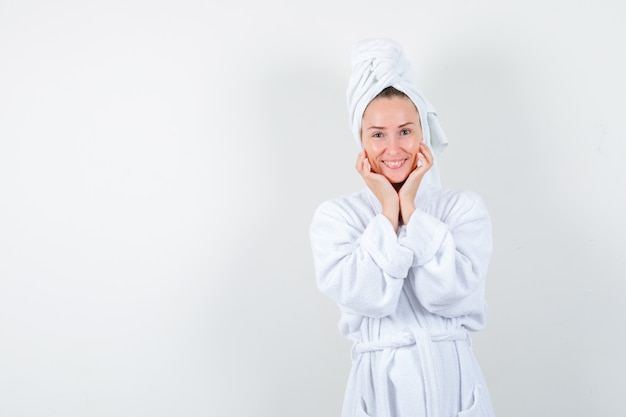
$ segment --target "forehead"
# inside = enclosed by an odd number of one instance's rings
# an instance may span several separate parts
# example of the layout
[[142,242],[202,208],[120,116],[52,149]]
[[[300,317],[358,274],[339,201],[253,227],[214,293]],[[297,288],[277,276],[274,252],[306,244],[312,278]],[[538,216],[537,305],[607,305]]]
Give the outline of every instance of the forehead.
[[414,103],[409,98],[395,97],[378,97],[368,104],[363,115],[363,126],[367,125],[386,126],[400,125],[411,122],[415,123],[419,123],[419,113]]

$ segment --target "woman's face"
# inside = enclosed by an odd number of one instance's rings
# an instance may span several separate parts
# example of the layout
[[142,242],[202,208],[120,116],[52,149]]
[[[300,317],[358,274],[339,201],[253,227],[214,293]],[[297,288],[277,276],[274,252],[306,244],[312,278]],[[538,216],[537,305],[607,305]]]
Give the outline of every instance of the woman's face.
[[361,140],[373,172],[384,175],[392,184],[402,183],[417,165],[419,145],[422,140],[422,132],[418,112],[411,99],[400,97],[384,98],[376,99],[369,103],[364,113],[362,121]]

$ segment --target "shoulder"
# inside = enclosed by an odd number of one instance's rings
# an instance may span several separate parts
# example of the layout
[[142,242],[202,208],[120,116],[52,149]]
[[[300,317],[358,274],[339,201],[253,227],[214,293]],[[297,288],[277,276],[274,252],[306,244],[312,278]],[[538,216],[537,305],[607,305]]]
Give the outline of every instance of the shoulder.
[[436,211],[441,220],[448,223],[455,219],[468,218],[489,218],[488,212],[480,195],[473,191],[467,190],[439,189],[431,193],[430,205],[434,211]]
[[435,191],[433,195],[439,203],[444,203],[449,205],[478,206],[484,207],[484,202],[478,193],[468,190],[459,190],[442,188]]
[[316,212],[332,213],[334,212],[338,213],[345,212],[359,212],[370,205],[370,202],[365,188],[364,190],[358,192],[329,199],[323,202],[317,207]]
[[315,211],[313,217],[313,223],[326,219],[333,219],[352,224],[362,222],[364,218],[371,217],[374,210],[367,188],[363,190],[347,195],[336,197],[325,201],[320,204]]

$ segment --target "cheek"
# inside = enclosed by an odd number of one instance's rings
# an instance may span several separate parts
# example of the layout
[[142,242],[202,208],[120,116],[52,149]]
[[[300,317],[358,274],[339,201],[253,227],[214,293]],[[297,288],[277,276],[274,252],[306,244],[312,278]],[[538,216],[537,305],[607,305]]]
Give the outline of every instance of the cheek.
[[412,143],[409,147],[405,148],[406,151],[411,154],[414,159],[417,159],[417,156],[419,152],[419,142],[414,142],[416,143]]
[[367,155],[370,160],[375,160],[378,155],[380,154],[380,150],[378,149],[377,144],[370,141],[366,141],[363,146],[364,149]]
[[377,157],[380,153],[380,150],[374,145],[370,142],[366,142],[363,146],[373,171],[380,174],[380,169],[379,165],[377,161]]
[[421,140],[416,139],[416,140],[411,141],[405,148],[407,152],[409,152],[413,154],[417,154],[418,150],[419,152],[419,147]]
[[419,145],[417,145],[409,148],[405,148],[405,151],[411,155],[410,160],[410,168],[412,169],[416,168],[418,160]]

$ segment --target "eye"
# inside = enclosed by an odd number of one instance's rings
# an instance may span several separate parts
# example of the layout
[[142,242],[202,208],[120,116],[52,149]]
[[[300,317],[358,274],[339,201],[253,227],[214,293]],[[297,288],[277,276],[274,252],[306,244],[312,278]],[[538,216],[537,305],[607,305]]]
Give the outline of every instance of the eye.
[[383,136],[381,132],[376,132],[371,136],[374,138],[382,138]]
[[401,135],[408,135],[412,132],[408,129],[404,129],[401,131]]

